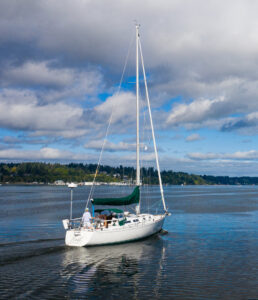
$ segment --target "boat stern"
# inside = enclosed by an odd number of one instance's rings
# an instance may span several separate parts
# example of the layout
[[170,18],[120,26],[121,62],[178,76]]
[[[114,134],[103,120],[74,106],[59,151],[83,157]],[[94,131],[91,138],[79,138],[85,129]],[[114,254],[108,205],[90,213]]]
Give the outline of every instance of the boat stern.
[[68,246],[81,247],[88,245],[92,237],[93,233],[93,232],[89,230],[79,229],[80,230],[74,229],[70,229],[66,231],[65,242],[65,244]]

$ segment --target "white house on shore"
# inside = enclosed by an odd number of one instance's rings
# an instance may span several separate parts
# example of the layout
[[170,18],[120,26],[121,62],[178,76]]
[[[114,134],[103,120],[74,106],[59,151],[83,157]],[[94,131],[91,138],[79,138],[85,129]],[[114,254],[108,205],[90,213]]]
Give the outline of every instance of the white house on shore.
[[56,180],[54,183],[54,185],[63,186],[67,184],[62,180]]

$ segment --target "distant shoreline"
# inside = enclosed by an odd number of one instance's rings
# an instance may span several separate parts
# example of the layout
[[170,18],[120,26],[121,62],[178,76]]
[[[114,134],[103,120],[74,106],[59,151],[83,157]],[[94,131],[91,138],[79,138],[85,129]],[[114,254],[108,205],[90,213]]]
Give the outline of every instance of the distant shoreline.
[[[35,183],[13,182],[11,183],[0,183],[0,186],[45,186],[64,187],[68,187],[69,182],[63,185],[58,185],[51,183]],[[165,184],[162,186],[181,186],[182,188],[188,186],[258,186],[258,184],[187,184],[183,185],[181,184]],[[106,182],[108,183],[102,183],[97,185],[104,186],[123,187],[128,186],[126,187],[134,186],[125,184],[121,185],[116,185]],[[145,184],[142,186],[159,186],[159,184]],[[80,187],[85,187],[85,186],[89,187],[92,185],[81,185],[79,184]]]
[[[0,184],[31,185],[64,185],[70,182],[75,182],[82,185],[86,182],[90,186],[93,180],[97,166],[97,164],[84,164],[80,163],[58,164],[31,162],[29,163],[0,163]],[[175,172],[171,170],[163,170],[161,173],[162,181],[164,185],[180,185],[184,186],[191,185],[258,185],[258,177],[243,176],[239,177],[200,175],[190,174],[183,172]],[[102,184],[117,185],[130,185],[134,184],[136,171],[134,167],[130,167],[122,166],[116,167],[101,165],[96,178],[97,185],[100,181]],[[159,185],[157,170],[152,167],[148,168],[141,168],[142,183],[145,185]]]

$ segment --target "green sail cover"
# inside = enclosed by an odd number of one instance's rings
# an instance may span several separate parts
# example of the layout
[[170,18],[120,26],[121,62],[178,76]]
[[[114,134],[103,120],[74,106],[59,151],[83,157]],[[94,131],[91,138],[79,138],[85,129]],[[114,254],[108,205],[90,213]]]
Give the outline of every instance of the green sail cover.
[[138,185],[131,194],[127,196],[119,198],[94,198],[92,202],[93,202],[94,205],[113,205],[117,206],[124,205],[129,205],[135,203],[139,203],[140,194],[139,187]]

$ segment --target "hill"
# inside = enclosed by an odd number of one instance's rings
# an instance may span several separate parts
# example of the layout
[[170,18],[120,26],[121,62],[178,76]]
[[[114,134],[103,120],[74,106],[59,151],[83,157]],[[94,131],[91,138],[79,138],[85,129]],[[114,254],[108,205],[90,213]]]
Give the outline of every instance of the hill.
[[[28,163],[0,163],[0,182],[7,183],[31,183],[35,182],[42,183],[53,183],[57,180],[62,180],[65,182],[79,182],[92,181],[97,167],[97,164],[84,164],[80,163],[58,164],[32,162]],[[212,185],[216,184],[237,185],[247,185],[258,184],[258,177],[238,177],[198,175],[179,172],[167,171],[165,170],[161,172],[162,179],[164,184],[177,185],[203,185],[208,184]],[[100,182],[112,182],[117,181],[134,182],[136,172],[133,167],[125,167],[121,166],[117,167],[105,166],[100,166],[98,175],[96,180]],[[142,182],[145,184],[158,184],[158,176],[157,171],[153,168],[141,168]]]

